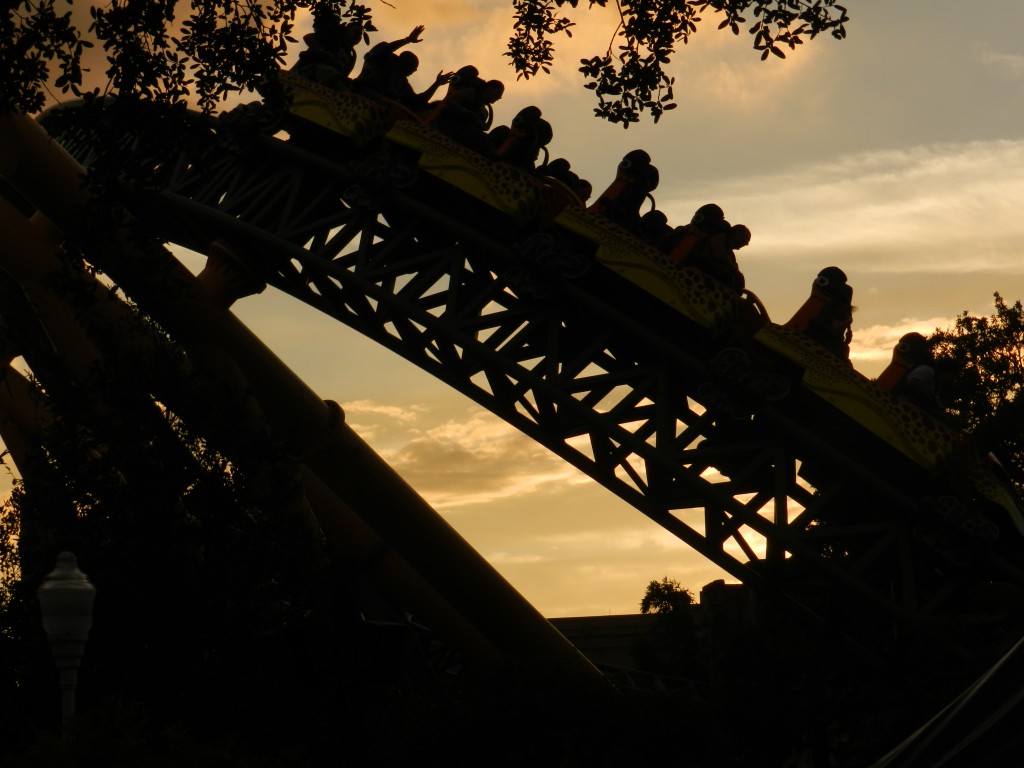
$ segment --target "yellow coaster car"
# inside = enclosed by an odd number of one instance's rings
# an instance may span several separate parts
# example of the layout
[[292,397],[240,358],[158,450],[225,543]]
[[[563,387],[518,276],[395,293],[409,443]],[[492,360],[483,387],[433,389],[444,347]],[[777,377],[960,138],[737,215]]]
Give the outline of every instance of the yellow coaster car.
[[880,389],[871,381],[806,337],[794,331],[769,323],[762,327],[753,337],[761,345],[798,364],[804,371],[801,380],[803,386],[897,449],[916,463],[932,472],[942,468],[956,455],[961,438],[959,434],[911,404],[902,402]]
[[668,260],[665,255],[641,239],[598,214],[568,206],[555,217],[556,225],[597,245],[595,259],[717,336],[731,331],[736,324],[738,298],[731,290],[708,275],[694,268],[683,267]]
[[385,135],[389,141],[419,153],[418,166],[424,171],[467,193],[507,216],[519,226],[538,221],[549,211],[557,194],[541,180],[506,163],[490,161],[471,149],[415,121],[404,120],[396,123]]
[[411,113],[401,105],[391,102],[371,100],[348,91],[332,88],[309,80],[292,72],[284,71],[279,74],[280,82],[286,86],[291,96],[289,111],[292,115],[341,135],[361,147],[383,136],[396,121],[409,118]]

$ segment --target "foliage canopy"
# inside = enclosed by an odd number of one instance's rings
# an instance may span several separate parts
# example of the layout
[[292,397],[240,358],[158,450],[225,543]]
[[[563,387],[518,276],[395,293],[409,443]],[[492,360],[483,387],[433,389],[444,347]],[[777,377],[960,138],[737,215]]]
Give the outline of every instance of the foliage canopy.
[[[261,2],[195,0],[186,15],[176,0],[113,0],[101,6],[90,4],[87,20],[72,12],[72,0],[26,0],[9,4],[0,22],[0,76],[5,84],[0,109],[35,113],[44,106],[46,87],[82,95],[85,51],[98,45],[106,57],[106,85],[91,92],[120,94],[173,102],[191,97],[206,111],[232,93],[251,91],[283,62],[289,46],[297,43],[293,36],[296,14],[303,11],[361,21],[367,31],[373,31],[371,7],[346,0],[277,0]],[[686,45],[708,12],[720,20],[717,26],[738,35],[746,27],[762,60],[785,53],[825,32],[838,40],[845,38],[846,8],[832,0],[620,0],[616,5],[618,20],[606,50],[581,60],[579,69],[598,102],[593,112],[600,118],[628,127],[647,112],[656,122],[664,112],[675,108],[674,80],[667,68],[680,45]],[[555,40],[561,35],[570,36],[581,12],[608,4],[606,0],[592,0],[581,10],[579,0],[511,0],[513,19],[507,54],[518,77],[527,78],[550,71],[555,58]]]
[[[1024,373],[1024,307],[1019,300],[1009,305],[998,292],[994,294],[994,314],[977,317],[964,312],[957,317],[953,327],[936,331],[930,339],[941,380],[941,397],[946,408],[960,427],[972,433],[982,450],[993,451],[1010,467],[1024,467],[1024,400],[1020,396]],[[1019,492],[1024,491],[1022,477],[1012,477]]]
[[640,614],[669,614],[675,611],[683,611],[693,604],[693,594],[687,589],[682,587],[679,582],[666,576],[659,581],[653,580],[648,584],[640,605]]
[[[623,0],[616,3],[619,19],[605,52],[580,61],[586,88],[593,91],[599,100],[594,112],[599,117],[626,127],[638,121],[647,110],[656,123],[664,112],[675,108],[674,79],[666,69],[679,46],[687,44],[702,20],[701,13],[710,12],[721,19],[716,28],[729,30],[736,36],[746,25],[762,61],[771,56],[785,58],[785,49],[791,50],[825,32],[838,40],[845,39],[846,8],[830,0]],[[509,43],[508,54],[518,75],[525,78],[549,70],[554,58],[553,36],[570,33],[575,22],[560,13],[566,4],[577,9],[580,0],[512,0],[515,13],[514,34]],[[608,0],[591,0],[588,7],[606,7]]]

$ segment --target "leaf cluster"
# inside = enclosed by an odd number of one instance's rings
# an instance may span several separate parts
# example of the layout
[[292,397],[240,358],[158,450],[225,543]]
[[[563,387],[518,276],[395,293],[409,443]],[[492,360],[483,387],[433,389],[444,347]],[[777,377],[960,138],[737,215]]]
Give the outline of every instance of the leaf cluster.
[[[541,72],[548,74],[554,59],[554,44],[550,37],[563,33],[568,37],[572,36],[571,28],[576,24],[558,13],[557,7],[569,2],[575,9],[579,0],[513,0],[514,32],[508,43],[508,50],[504,55],[510,57],[518,78],[529,78]],[[605,5],[605,0],[594,0],[599,5]]]
[[[994,313],[989,316],[973,316],[965,311],[956,318],[953,327],[937,331],[929,338],[940,377],[940,395],[944,405],[960,427],[973,433],[981,448],[994,451],[1011,466],[1024,466],[1024,399],[1020,396],[1024,375],[1024,308],[1020,300],[1009,305],[997,291],[994,295]],[[1021,477],[1015,480],[1021,487]]]
[[999,409],[1015,399],[1024,380],[1024,310],[1020,301],[1008,305],[998,292],[994,294],[994,315],[978,317],[965,312],[957,316],[954,327],[934,332],[931,341],[937,361],[944,363],[948,373],[946,380],[948,394],[956,397],[948,403],[949,408],[959,415],[966,428],[973,429],[996,414]]
[[[586,88],[595,92],[598,102],[594,115],[627,128],[647,111],[656,123],[664,112],[676,108],[673,77],[666,70],[678,46],[687,44],[702,20],[701,13],[709,11],[722,17],[717,29],[728,29],[737,36],[750,15],[754,20],[748,31],[753,38],[753,50],[761,52],[761,61],[771,56],[785,58],[785,48],[793,49],[827,31],[835,40],[845,39],[846,8],[832,0],[617,0],[619,22],[605,53],[581,60],[580,72],[584,75]],[[567,4],[576,9],[579,0],[515,0],[514,36],[510,40],[508,54],[519,76],[528,78],[541,71],[548,72],[555,54],[551,37],[563,31],[568,37],[575,22],[560,14],[559,8]],[[607,5],[606,0],[592,0],[590,7]]]
[[679,582],[666,576],[659,581],[653,580],[648,584],[640,605],[640,613],[645,615],[650,614],[667,614],[677,611],[683,611],[693,604],[694,600],[693,594],[687,589],[682,587]]
[[0,16],[0,79],[3,85],[0,95],[0,112],[19,111],[30,113],[39,111],[45,102],[44,89],[56,70],[55,85],[65,91],[71,90],[78,96],[83,76],[81,60],[85,49],[92,47],[92,43],[84,39],[72,20],[70,0],[27,0],[23,2],[7,3],[7,12]]
[[[345,0],[196,0],[187,7],[175,0],[117,0],[89,6],[85,32],[71,10],[72,0],[28,0],[11,4],[0,22],[0,74],[6,85],[0,103],[0,112],[15,110],[33,113],[43,106],[48,86],[83,98],[115,94],[173,104],[191,98],[207,113],[232,94],[251,92],[266,84],[284,61],[288,47],[298,42],[293,36],[296,12],[309,10],[316,19],[332,18],[360,22],[367,31],[373,30],[370,7]],[[839,40],[845,37],[846,8],[832,0],[616,0],[617,22],[606,51],[579,61],[586,88],[596,93],[596,116],[627,127],[649,113],[655,122],[676,106],[674,80],[667,70],[678,47],[687,43],[707,11],[721,18],[718,27],[736,35],[754,19],[748,30],[762,59],[779,56],[824,32]],[[555,59],[555,41],[560,34],[571,38],[576,23],[565,12],[580,11],[580,0],[512,0],[513,30],[506,53],[520,79],[550,73]],[[84,73],[89,72],[85,52],[95,45],[102,50],[104,86],[83,90]],[[589,0],[586,10],[606,7],[609,0]]]
[[[172,104],[191,97],[207,113],[231,94],[254,91],[276,71],[284,61],[288,46],[297,42],[292,35],[298,10],[370,23],[369,8],[343,0],[274,0],[270,3],[233,0],[196,0],[187,6],[173,0],[113,0],[104,4],[89,4],[87,20],[78,21],[71,9],[72,0],[32,0],[13,4],[0,19],[0,33],[4,42],[0,49],[0,74],[5,84],[0,110],[34,113],[43,107],[48,86],[79,97],[93,98],[114,94]],[[84,91],[83,75],[89,71],[84,53],[96,43],[104,54],[103,85]]]
[[697,616],[693,594],[674,580],[664,577],[659,581],[649,582],[640,606],[640,614],[655,615],[655,621],[648,634],[637,639],[632,650],[641,668],[659,673],[694,679],[706,678],[708,660],[707,635]]

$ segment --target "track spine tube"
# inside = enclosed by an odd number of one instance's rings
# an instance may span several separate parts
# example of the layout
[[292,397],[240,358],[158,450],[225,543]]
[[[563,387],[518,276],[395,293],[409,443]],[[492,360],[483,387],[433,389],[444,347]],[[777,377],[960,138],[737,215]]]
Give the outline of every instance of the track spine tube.
[[0,172],[69,236],[83,238],[79,243],[89,258],[121,285],[133,299],[184,344],[201,341],[217,345],[223,354],[233,358],[254,388],[272,426],[328,486],[495,645],[517,658],[532,660],[581,681],[602,679],[597,669],[375,453],[326,404],[229,311],[213,307],[194,277],[161,246],[139,247],[124,229],[101,237],[94,223],[82,221],[90,198],[82,182],[86,171],[32,120],[23,114],[0,117]]

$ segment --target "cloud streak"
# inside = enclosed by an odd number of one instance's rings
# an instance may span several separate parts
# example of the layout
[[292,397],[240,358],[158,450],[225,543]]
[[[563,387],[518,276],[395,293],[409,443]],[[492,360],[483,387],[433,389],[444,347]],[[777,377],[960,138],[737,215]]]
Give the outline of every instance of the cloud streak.
[[1015,79],[1024,79],[1024,57],[1018,54],[1006,53],[993,50],[988,44],[978,43],[973,46],[975,56],[982,65],[995,73]]
[[719,201],[732,221],[746,223],[753,232],[752,244],[737,255],[749,286],[764,301],[773,320],[783,323],[805,298],[814,274],[829,263],[841,266],[851,278],[857,306],[853,354],[854,364],[867,363],[873,376],[901,334],[913,329],[927,334],[950,325],[957,313],[990,314],[993,291],[1012,298],[1024,294],[1024,279],[1019,268],[1024,232],[1024,220],[1017,214],[1024,206],[1024,139],[946,143],[844,155],[827,162],[796,165],[781,173],[721,180],[708,186],[699,201],[676,190],[662,191],[659,205],[675,222],[688,220],[697,203]]
[[855,339],[855,343],[851,345],[851,359],[856,367],[860,368],[865,363],[886,365],[891,359],[893,349],[900,338],[907,333],[916,332],[926,336],[931,335],[937,329],[943,329],[953,326],[955,317],[933,317],[924,319],[905,318],[900,322],[889,325],[878,324],[858,329]]
[[[1014,214],[1024,205],[1024,140],[935,145],[843,156],[831,162],[798,167],[784,173],[725,181],[706,190],[708,198],[728,201],[729,212],[737,212],[752,225],[755,235],[751,248],[762,260],[798,262],[827,253],[857,254],[860,268],[876,272],[919,270],[953,272],[1006,269],[1017,265],[1024,231],[1024,220]],[[694,201],[676,193],[662,204],[673,220],[686,220]],[[906,258],[892,259],[895,252]]]
[[346,403],[346,410],[352,409],[360,415],[360,421],[352,426],[376,445],[383,458],[440,512],[512,498],[523,499],[537,493],[551,494],[566,491],[587,480],[579,472],[546,449],[496,417],[475,406],[455,416],[447,416],[423,406],[398,408],[362,401],[355,406]]

